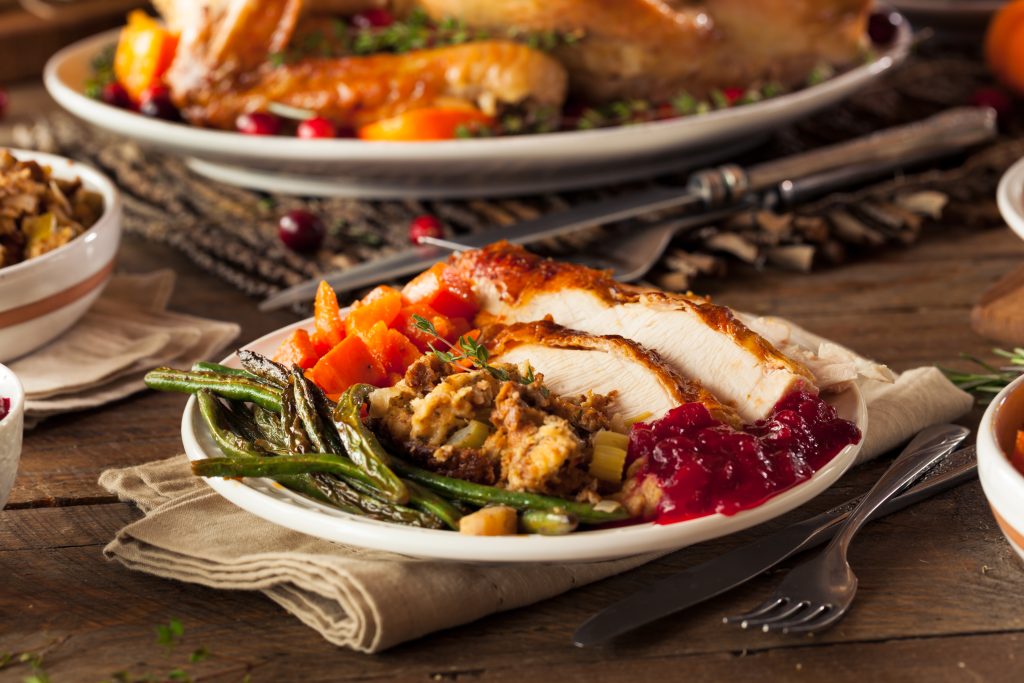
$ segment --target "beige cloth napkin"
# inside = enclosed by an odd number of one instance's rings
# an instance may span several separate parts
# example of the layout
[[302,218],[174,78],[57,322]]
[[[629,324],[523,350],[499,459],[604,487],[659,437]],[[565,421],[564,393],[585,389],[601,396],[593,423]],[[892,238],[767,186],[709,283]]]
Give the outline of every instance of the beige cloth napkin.
[[[261,591],[334,644],[365,652],[375,652],[437,630],[467,623],[491,613],[524,606],[635,567],[655,558],[657,554],[592,564],[480,565],[425,561],[328,542],[280,527],[240,510],[192,475],[184,455],[171,459],[103,473],[99,484],[122,499],[136,503],[146,516],[122,529],[103,552],[130,568],[161,576],[219,588]],[[798,337],[813,352],[801,351],[817,372],[832,373],[825,383],[836,386],[848,381],[858,381],[869,402],[869,424],[862,461],[891,449],[927,425],[952,420],[971,409],[972,399],[951,385],[936,368],[919,368],[897,376],[886,369],[780,320],[751,321],[780,344],[788,347]]]
[[87,313],[76,325],[53,342],[9,365],[23,384],[26,394],[26,426],[32,426],[52,415],[103,405],[144,389],[142,378],[146,371],[158,365],[188,365],[199,359],[208,359],[237,337],[240,327],[236,324],[173,313],[166,310],[175,282],[173,270],[162,270],[151,273],[135,275],[116,274]]

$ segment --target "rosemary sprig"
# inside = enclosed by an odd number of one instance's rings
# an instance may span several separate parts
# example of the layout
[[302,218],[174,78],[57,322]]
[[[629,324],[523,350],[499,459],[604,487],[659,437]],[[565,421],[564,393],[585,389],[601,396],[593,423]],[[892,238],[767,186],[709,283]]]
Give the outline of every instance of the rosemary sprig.
[[[431,351],[442,361],[453,364],[463,360],[468,360],[477,367],[486,371],[500,381],[510,381],[512,378],[506,370],[494,366],[489,363],[489,350],[474,338],[465,335],[459,337],[457,346],[452,344],[442,337],[431,322],[421,316],[414,314],[413,318],[416,328],[432,336],[442,342],[451,351],[445,351],[435,348],[433,344],[430,345]],[[527,364],[526,373],[518,380],[523,384],[528,385],[533,383],[536,379],[533,368]]]
[[1006,386],[1024,373],[1024,347],[1016,347],[1010,351],[998,347],[992,350],[994,354],[1008,360],[1009,366],[997,367],[969,354],[960,354],[962,358],[970,361],[979,367],[984,372],[971,372],[959,371],[946,368],[940,368],[949,380],[955,385],[963,390],[973,394],[980,404],[987,404]]

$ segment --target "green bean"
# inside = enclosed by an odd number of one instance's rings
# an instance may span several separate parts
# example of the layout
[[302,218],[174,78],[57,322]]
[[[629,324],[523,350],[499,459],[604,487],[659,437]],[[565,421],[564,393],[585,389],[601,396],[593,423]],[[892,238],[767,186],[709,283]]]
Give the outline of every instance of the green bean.
[[463,515],[454,505],[442,497],[423,487],[410,481],[404,481],[405,485],[409,490],[409,505],[414,508],[429,513],[443,521],[445,525],[454,530],[459,530],[459,521]]
[[478,505],[497,504],[509,506],[520,510],[535,509],[566,513],[573,515],[582,523],[597,524],[627,519],[631,515],[622,507],[608,511],[597,510],[593,505],[527,492],[511,491],[496,487],[478,484],[437,474],[396,459],[391,463],[396,472],[411,480],[445,496],[467,501]]
[[264,458],[267,454],[259,450],[252,444],[230,431],[228,423],[223,406],[214,394],[206,389],[200,389],[196,394],[200,412],[210,431],[212,438],[224,454],[230,458],[241,458],[245,459],[258,458]]
[[227,398],[255,403],[275,412],[281,412],[281,391],[256,381],[238,377],[228,377],[212,372],[198,372],[180,371],[169,368],[161,367],[147,373],[144,379],[146,386],[156,390],[183,393],[195,393],[201,389],[206,389]]
[[253,443],[262,440],[262,436],[255,422],[251,411],[241,402],[228,400],[226,404],[222,404],[222,411],[227,425],[231,432]]
[[264,384],[265,382],[253,374],[243,369],[235,368],[216,363],[203,361],[194,362],[191,371],[207,372],[259,381]]
[[570,514],[545,510],[531,509],[523,512],[520,518],[520,525],[525,532],[543,535],[565,535],[575,530],[578,525],[578,520]]
[[287,436],[281,424],[281,416],[265,409],[258,405],[254,405],[252,411],[253,418],[262,438],[277,447],[283,448],[287,448]]
[[250,350],[241,349],[237,353],[243,368],[254,375],[283,389],[289,385],[289,372],[284,366]]
[[280,475],[272,478],[276,481],[291,490],[342,510],[351,514],[362,515],[362,510],[343,501],[334,499],[322,490],[310,474],[302,474],[300,475]]
[[356,384],[345,391],[339,401],[334,413],[334,421],[349,456],[353,461],[367,472],[377,488],[393,502],[404,503],[409,499],[408,489],[405,484],[389,467],[390,457],[380,444],[376,437],[363,423],[359,415],[369,393],[374,387],[364,384]]
[[357,507],[372,518],[427,528],[440,528],[444,526],[442,520],[428,511],[424,512],[407,507],[393,504],[357,490],[338,477],[325,474],[312,474],[311,478],[323,493],[333,501],[338,500]]
[[299,368],[295,367],[291,373],[291,385],[297,413],[303,423],[310,441],[318,452],[339,452],[343,450],[341,440],[332,422],[327,422],[329,429],[316,406],[316,401],[313,390],[315,386],[304,376]]
[[293,454],[309,453],[312,449],[304,425],[298,413],[294,393],[290,391],[285,391],[282,396],[280,416],[282,430],[286,437],[286,449]]
[[192,463],[193,472],[199,476],[214,477],[268,477],[272,478],[283,475],[297,475],[317,473],[327,473],[336,475],[350,481],[354,480],[367,482],[367,474],[351,461],[336,454],[306,454],[282,457],[267,457],[236,459],[228,457],[199,460]]

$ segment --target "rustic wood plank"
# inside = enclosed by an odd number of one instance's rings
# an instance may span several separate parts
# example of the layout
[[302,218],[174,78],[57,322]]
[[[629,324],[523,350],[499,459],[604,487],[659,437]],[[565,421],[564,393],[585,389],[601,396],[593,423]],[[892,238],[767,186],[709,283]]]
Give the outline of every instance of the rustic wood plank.
[[[715,681],[738,664],[747,673],[765,666],[779,674],[799,662],[815,670],[828,662],[819,649],[842,657],[844,675],[864,674],[853,653],[881,648],[885,672],[895,679],[918,669],[915,660],[931,649],[941,652],[937,674],[975,648],[994,653],[984,642],[1006,644],[1005,635],[1024,631],[1024,572],[988,515],[979,486],[975,482],[870,526],[855,545],[852,560],[861,580],[861,593],[853,612],[840,626],[813,639],[766,636],[720,625],[719,618],[763,599],[778,577],[766,577],[678,618],[667,619],[606,648],[578,652],[568,644],[572,629],[591,613],[656,578],[715,555],[757,534],[753,531],[693,547],[641,569],[522,610],[498,615],[399,647],[377,658],[335,649],[261,596],[181,584],[131,572],[100,557],[101,544],[136,514],[126,504],[8,511],[0,514],[0,574],[8,578],[0,597],[0,614],[18,614],[17,620],[0,620],[0,651],[39,647],[51,639],[72,635],[49,659],[54,680],[93,680],[129,666],[135,671],[162,671],[174,664],[153,641],[153,625],[178,617],[186,626],[188,648],[203,645],[216,653],[260,664],[256,680],[286,680],[290,671],[303,670],[303,680],[424,680],[433,674],[507,680],[518,673],[542,680],[623,680],[632,672],[641,679],[685,665]],[[972,647],[946,649],[947,637],[972,633]],[[909,638],[919,642],[918,650],[904,651]],[[224,662],[212,662],[196,671],[210,671]],[[866,650],[841,649],[855,643]],[[968,660],[980,666],[987,658]]]

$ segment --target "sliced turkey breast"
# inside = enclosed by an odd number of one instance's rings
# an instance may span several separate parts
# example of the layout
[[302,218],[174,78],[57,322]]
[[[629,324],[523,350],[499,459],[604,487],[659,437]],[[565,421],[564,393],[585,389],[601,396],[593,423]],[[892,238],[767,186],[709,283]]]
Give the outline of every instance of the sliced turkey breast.
[[596,335],[618,335],[655,351],[683,377],[695,379],[723,403],[734,408],[745,422],[754,422],[767,416],[779,400],[796,389],[816,391],[812,374],[741,323],[730,310],[698,297],[670,294],[656,290],[623,285],[614,281],[609,273],[535,256],[522,248],[503,242],[452,257],[452,268],[473,285],[484,315],[494,320],[507,323],[536,321],[547,317],[565,327]]
[[630,340],[617,336],[597,336],[565,328],[550,321],[544,320],[511,325],[503,329],[493,340],[494,356],[498,361],[518,365],[527,363],[543,376],[545,385],[558,395],[566,396],[583,395],[591,392],[613,396],[611,411],[626,419],[650,413],[650,419],[660,417],[670,409],[687,402],[702,402],[719,420],[736,425],[740,421],[737,412],[721,403],[697,382],[685,379],[672,369],[655,353]]

